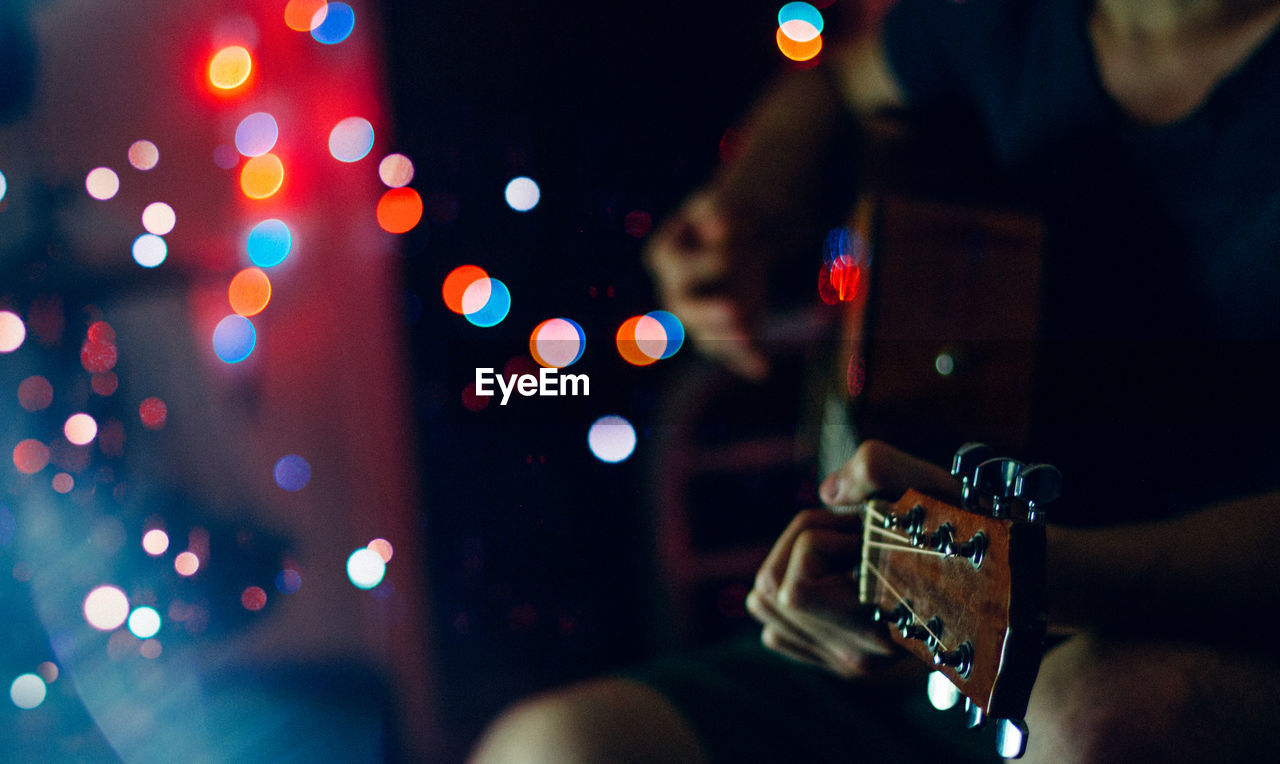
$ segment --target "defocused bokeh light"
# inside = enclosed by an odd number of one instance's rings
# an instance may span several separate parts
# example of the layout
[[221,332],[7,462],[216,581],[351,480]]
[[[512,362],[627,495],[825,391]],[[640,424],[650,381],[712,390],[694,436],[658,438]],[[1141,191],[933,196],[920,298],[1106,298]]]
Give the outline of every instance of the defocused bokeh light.
[[119,178],[115,171],[106,167],[97,167],[87,173],[84,186],[91,197],[103,201],[111,199],[118,193],[120,186]]
[[85,413],[76,413],[68,418],[64,424],[63,430],[66,438],[72,444],[81,446],[90,444],[97,436],[98,426],[93,417]]
[[462,294],[462,304],[465,318],[475,326],[487,328],[495,326],[507,317],[511,306],[510,292],[504,282],[496,278],[488,277],[472,283]]
[[536,362],[544,367],[561,368],[569,366],[580,359],[585,349],[585,333],[580,325],[571,319],[561,318],[552,318],[542,322],[535,327],[530,337],[530,352]]
[[286,24],[290,29],[301,32],[309,32],[324,21],[327,14],[327,0],[289,0],[284,10],[284,17]]
[[237,126],[234,140],[236,148],[241,154],[247,157],[254,157],[263,155],[272,150],[275,146],[279,137],[279,128],[275,119],[271,114],[264,112],[256,112],[245,117]]
[[30,412],[40,411],[46,408],[53,402],[53,388],[48,379],[40,375],[33,375],[23,380],[18,387],[18,398],[20,406]]
[[83,614],[90,626],[101,631],[112,631],[124,624],[129,615],[130,610],[128,598],[120,588],[110,585],[102,585],[92,590],[85,598],[83,605]]
[[154,268],[159,266],[167,259],[168,247],[164,239],[157,235],[149,233],[138,236],[134,241],[131,248],[133,258],[138,265],[148,268]]
[[190,551],[183,551],[176,556],[174,560],[174,569],[180,576],[189,577],[195,575],[198,571],[200,567],[200,559],[196,554]]
[[251,262],[258,267],[267,268],[279,265],[288,257],[292,246],[292,234],[287,224],[277,219],[267,219],[256,224],[248,235],[246,249]]
[[215,328],[212,339],[215,352],[219,359],[229,364],[241,363],[251,355],[256,345],[257,335],[253,324],[245,317],[238,314],[232,314],[222,319]]
[[376,210],[376,217],[381,228],[389,233],[398,234],[405,233],[417,226],[423,214],[423,203],[421,197],[414,189],[406,187],[398,187],[387,190],[379,200]]
[[230,306],[235,313],[247,317],[256,315],[266,308],[271,298],[272,288],[270,280],[266,273],[257,268],[246,268],[237,273],[232,279],[228,288],[228,299]]
[[10,311],[0,311],[0,353],[9,353],[18,349],[23,343],[26,337],[26,327],[24,322],[17,314]]
[[13,704],[20,709],[29,710],[37,708],[44,702],[47,692],[46,683],[41,677],[33,673],[28,673],[17,676],[10,685],[10,696]]
[[168,550],[170,542],[168,534],[164,530],[157,528],[153,528],[144,533],[142,540],[142,547],[147,554],[154,557],[162,555]]
[[374,550],[365,547],[356,550],[348,557],[346,568],[348,577],[352,584],[361,589],[372,589],[380,584],[384,577],[386,570],[386,564],[381,556]]
[[166,404],[161,398],[153,396],[143,399],[139,405],[139,418],[142,425],[149,430],[159,430],[163,428],[167,420],[168,409]]
[[267,594],[263,588],[256,586],[249,586],[242,591],[240,600],[242,607],[250,611],[258,611],[263,609],[267,602]]
[[48,465],[50,457],[49,448],[41,441],[29,438],[21,441],[14,447],[12,458],[16,469],[21,473],[30,475],[38,473]]
[[143,606],[134,609],[127,619],[128,629],[132,634],[140,639],[148,639],[154,636],[159,632],[162,622],[161,616],[153,607]]
[[407,185],[413,180],[415,169],[413,162],[405,154],[395,153],[386,156],[380,161],[378,170],[380,180],[390,188],[399,188]]
[[355,16],[353,8],[348,4],[341,2],[328,2],[324,12],[324,16],[317,22],[313,19],[312,37],[318,42],[329,45],[339,44],[349,38],[354,28]]
[[391,543],[387,540],[383,538],[377,538],[369,542],[367,548],[378,554],[385,563],[389,563],[393,557],[394,553],[394,549]]
[[362,117],[354,116],[342,120],[331,129],[328,142],[330,154],[337,160],[348,163],[358,162],[370,153],[376,138],[372,124]]
[[488,278],[487,272],[478,266],[468,264],[456,267],[445,277],[442,288],[442,294],[445,304],[453,312],[463,316],[467,311],[463,303],[464,296],[472,285]]
[[541,192],[539,186],[532,178],[521,176],[509,181],[505,188],[504,195],[507,204],[514,210],[520,212],[528,212],[537,206],[541,197]]
[[627,419],[617,415],[608,415],[599,418],[590,427],[588,433],[588,445],[592,454],[599,460],[609,463],[623,462],[633,454],[637,441],[635,429]]
[[273,474],[276,484],[285,491],[294,492],[302,490],[309,482],[311,478],[311,466],[307,460],[297,454],[290,454],[280,458],[276,463],[273,470]]
[[216,89],[226,91],[234,90],[244,84],[248,79],[252,70],[252,58],[250,52],[241,45],[232,45],[217,51],[210,60],[208,74],[210,82]]
[[241,188],[245,195],[252,199],[265,199],[272,196],[282,187],[284,179],[284,167],[282,161],[276,156],[269,152],[258,156],[250,157],[241,168]]
[[176,215],[172,207],[164,202],[155,202],[148,205],[144,210],[142,216],[143,227],[150,233],[159,236],[163,236],[171,232],[176,224]]
[[789,37],[780,26],[776,33],[776,44],[784,56],[796,62],[805,62],[816,58],[823,48],[823,38],[819,35],[807,41],[799,42]]
[[156,167],[160,157],[158,147],[150,140],[137,140],[129,148],[127,154],[130,164],[139,171],[148,171]]

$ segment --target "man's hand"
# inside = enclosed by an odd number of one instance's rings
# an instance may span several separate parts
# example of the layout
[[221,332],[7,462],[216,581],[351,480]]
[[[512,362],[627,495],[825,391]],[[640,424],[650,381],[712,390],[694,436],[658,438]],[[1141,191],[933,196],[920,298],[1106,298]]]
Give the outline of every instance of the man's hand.
[[705,191],[690,198],[655,234],[646,252],[646,263],[656,282],[664,306],[680,318],[690,338],[702,353],[723,363],[733,371],[750,379],[762,379],[768,372],[768,361],[753,332],[764,308],[764,279],[760,277],[764,265],[750,248],[760,239],[751,232],[752,225],[745,216],[734,214],[718,201],[712,192]]
[[[883,628],[873,624],[858,601],[858,584],[855,577],[860,557],[861,519],[857,514],[810,509],[798,515],[780,537],[758,573],[754,588],[746,600],[749,611],[763,624],[762,641],[768,647],[791,658],[824,668],[844,678],[864,675],[873,659],[892,653],[892,644]],[[878,442],[868,441],[841,469],[826,478],[819,491],[823,502],[834,509],[847,508],[880,493],[899,494],[910,487],[944,497],[957,494],[957,484],[947,471]]]

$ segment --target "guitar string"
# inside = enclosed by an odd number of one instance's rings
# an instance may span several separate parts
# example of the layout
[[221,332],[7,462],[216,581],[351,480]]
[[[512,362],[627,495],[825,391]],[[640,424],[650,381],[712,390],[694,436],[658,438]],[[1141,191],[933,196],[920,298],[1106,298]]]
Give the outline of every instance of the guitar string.
[[868,547],[891,549],[916,554],[921,554],[940,557],[949,557],[944,552],[907,545],[893,544],[881,542],[865,541],[864,545]]
[[922,627],[933,639],[939,645],[939,651],[948,652],[952,649],[945,645],[938,635],[934,633],[915,611],[908,602],[889,582],[886,576],[874,565],[864,559],[864,566],[876,576],[890,593],[907,611],[912,617],[914,622]]

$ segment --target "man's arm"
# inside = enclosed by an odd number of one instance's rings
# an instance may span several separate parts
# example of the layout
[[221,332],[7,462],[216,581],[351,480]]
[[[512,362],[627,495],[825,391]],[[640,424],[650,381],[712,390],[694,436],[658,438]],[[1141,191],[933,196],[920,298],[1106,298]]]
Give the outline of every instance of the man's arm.
[[[739,151],[656,232],[645,255],[665,306],[680,317],[698,349],[745,376],[758,379],[767,373],[768,363],[754,334],[763,313],[768,267],[781,256],[813,240],[823,222],[814,211],[831,207],[833,200],[824,197],[830,185],[834,156],[852,154],[850,122],[902,104],[902,97],[886,63],[877,33],[829,49],[821,68],[789,72],[768,89],[746,120]],[[852,198],[853,178],[841,178]]]

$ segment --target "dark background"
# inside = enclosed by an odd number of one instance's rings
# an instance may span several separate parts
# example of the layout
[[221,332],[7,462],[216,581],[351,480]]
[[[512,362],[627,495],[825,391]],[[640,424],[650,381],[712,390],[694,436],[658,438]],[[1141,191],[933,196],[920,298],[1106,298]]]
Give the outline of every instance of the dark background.
[[[426,223],[406,237],[408,312],[416,368],[432,613],[443,721],[459,742],[468,740],[500,706],[529,691],[631,662],[665,646],[661,582],[654,580],[650,521],[654,459],[663,389],[697,362],[689,346],[673,359],[640,369],[623,363],[612,336],[624,319],[660,307],[640,263],[643,230],[625,230],[628,212],[647,212],[655,224],[714,169],[725,132],[741,118],[756,92],[784,65],[774,41],[779,2],[558,3],[500,2],[392,2],[385,7],[389,70],[399,143],[418,165],[417,186],[427,203]],[[571,370],[591,375],[589,399],[521,399],[473,413],[462,406],[460,393],[478,366],[502,367],[510,357],[526,356],[530,328],[554,315],[574,318],[587,332],[586,354]],[[507,319],[496,328],[479,330],[446,310],[438,293],[445,274],[463,263],[478,264],[510,286],[513,306]],[[586,447],[586,430],[596,417],[615,412],[629,418],[641,437],[635,456],[618,466],[596,461]],[[542,187],[542,203],[524,215],[506,208],[501,193],[508,178],[528,174]],[[730,607],[725,622],[740,623],[742,614]]]

